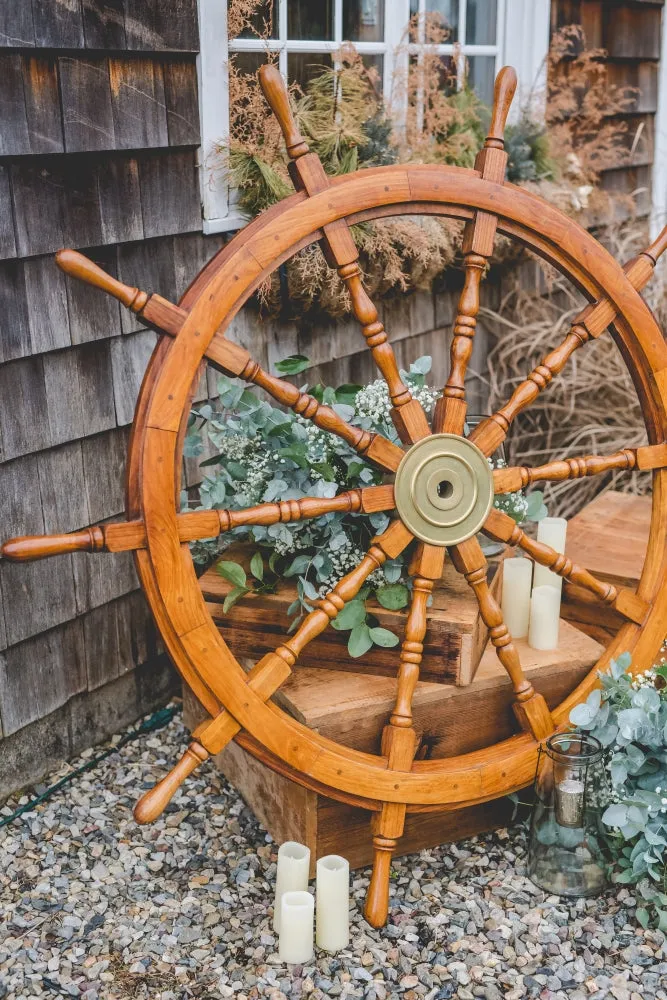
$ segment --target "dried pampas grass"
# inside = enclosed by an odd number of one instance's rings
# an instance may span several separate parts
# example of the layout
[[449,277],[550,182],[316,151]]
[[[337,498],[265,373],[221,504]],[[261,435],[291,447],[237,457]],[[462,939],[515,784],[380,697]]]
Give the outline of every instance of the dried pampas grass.
[[[506,444],[510,465],[537,466],[557,459],[592,454],[610,454],[624,447],[638,447],[648,442],[637,394],[624,361],[610,334],[606,334],[576,350],[563,371],[515,421]],[[543,296],[521,289],[518,282],[496,313],[485,308],[479,312],[495,341],[488,354],[487,372],[490,412],[499,409],[532,368],[562,341],[575,317],[585,303],[573,286],[550,269],[546,274],[548,290]],[[651,477],[648,473],[613,471],[607,475],[543,485],[550,514],[570,517],[606,488],[643,495],[651,490]],[[634,223],[610,229],[601,236],[611,251],[622,262],[632,257],[649,242],[645,228]],[[646,290],[646,297],[664,328],[667,310],[667,274],[661,266]]]

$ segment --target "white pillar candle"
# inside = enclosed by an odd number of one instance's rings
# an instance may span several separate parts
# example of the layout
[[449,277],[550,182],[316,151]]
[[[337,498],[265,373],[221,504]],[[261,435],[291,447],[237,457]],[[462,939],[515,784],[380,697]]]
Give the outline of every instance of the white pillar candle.
[[[546,517],[538,522],[537,535],[537,541],[546,544],[561,554],[565,552],[567,525],[567,520],[563,518]],[[534,587],[549,585],[555,587],[560,591],[562,587],[562,577],[536,562],[534,573]]]
[[341,950],[349,945],[349,863],[345,858],[335,855],[330,855],[317,860],[316,887],[316,940],[318,947],[333,953]]
[[279,956],[281,961],[292,964],[303,964],[309,962],[313,957],[314,952],[313,939],[314,909],[314,898],[308,891],[286,891],[282,896],[279,941]]
[[534,587],[531,597],[530,622],[528,636],[528,643],[531,648],[542,650],[553,650],[558,648],[561,595],[559,589],[547,585]]
[[531,560],[524,558],[506,558],[502,564],[502,612],[505,623],[511,635],[516,638],[525,637],[528,633],[530,613],[530,604],[533,564]]
[[278,850],[278,854],[274,908],[273,925],[275,932],[280,931],[281,911],[281,901],[284,893],[290,891],[307,890],[308,886],[310,859],[310,851],[308,847],[297,842],[288,841],[282,844]]

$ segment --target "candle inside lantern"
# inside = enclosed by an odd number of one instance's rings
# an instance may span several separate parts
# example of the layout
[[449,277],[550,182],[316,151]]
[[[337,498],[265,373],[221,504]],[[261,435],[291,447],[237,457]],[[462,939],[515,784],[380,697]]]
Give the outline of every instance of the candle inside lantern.
[[[567,527],[567,522],[565,518],[546,517],[538,522],[537,535],[537,541],[548,545],[553,549],[562,554],[565,550]],[[562,577],[540,564],[536,564],[534,572],[534,587],[550,585],[560,590],[562,589]]]
[[281,902],[284,892],[306,890],[308,886],[310,859],[310,851],[308,847],[297,842],[288,841],[282,844],[278,851],[276,882],[273,923],[274,930],[279,933],[281,918]]
[[578,828],[582,827],[584,822],[584,800],[585,786],[584,781],[577,777],[567,777],[556,784],[555,795],[555,817],[558,824],[565,827]]
[[542,650],[553,650],[558,648],[561,594],[559,589],[547,585],[534,587],[531,595],[530,614],[530,621],[528,635],[528,643],[531,648]]
[[505,623],[511,635],[516,638],[524,637],[528,634],[530,614],[530,605],[533,564],[529,559],[521,558],[506,558],[502,564],[503,579],[502,592],[502,612]]
[[313,897],[308,891],[286,891],[282,896],[279,941],[279,956],[281,961],[292,964],[303,964],[308,962],[312,959],[314,951],[313,941],[314,903]]
[[337,952],[348,946],[349,940],[349,863],[345,858],[335,855],[330,855],[317,860],[316,891],[316,941],[318,946],[329,952]]

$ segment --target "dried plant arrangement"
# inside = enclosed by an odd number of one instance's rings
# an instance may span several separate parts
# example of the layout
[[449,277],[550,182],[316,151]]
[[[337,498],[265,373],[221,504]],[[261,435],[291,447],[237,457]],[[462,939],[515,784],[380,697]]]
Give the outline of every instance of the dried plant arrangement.
[[[377,71],[366,66],[352,44],[345,44],[337,54],[335,69],[325,67],[301,89],[294,83],[290,89],[296,120],[311,149],[317,153],[329,175],[340,175],[365,167],[400,162],[439,162],[470,168],[487,131],[489,111],[466,83],[459,88],[456,75],[459,58],[448,63],[437,53],[437,45],[450,34],[440,15],[413,16],[399,50],[417,39],[423,44],[419,60],[396,59],[407,66],[404,72],[396,71],[389,103],[383,101]],[[429,287],[456,259],[461,227],[456,221],[414,215],[380,220],[354,227],[353,234],[359,248],[365,281],[371,294],[384,295]],[[238,207],[251,218],[291,192],[285,154],[275,122],[266,120],[265,105],[254,74],[244,73],[232,56],[230,60],[230,133],[220,145],[232,187],[238,192]],[[273,313],[288,309],[298,315],[321,312],[336,316],[349,313],[349,296],[343,283],[326,265],[318,246],[299,253],[280,274],[273,274],[258,291],[260,304]],[[556,177],[560,169],[550,155],[544,125],[532,121],[526,112],[507,132],[510,181],[539,183]],[[264,0],[234,0],[230,5],[230,35],[251,31],[259,38],[269,38],[272,28]],[[506,241],[498,240],[498,251],[501,255]]]
[[[571,358],[571,377],[555,379],[528,410],[518,415],[507,443],[509,464],[538,465],[552,457],[556,460],[570,455],[612,453],[624,447],[637,447],[646,443],[646,432],[639,405],[633,395],[633,386],[622,356],[611,337],[601,337]],[[487,359],[486,371],[482,376],[488,383],[490,412],[499,408],[531,369],[560,341],[585,303],[581,295],[555,271],[542,268],[548,286],[545,294],[539,295],[522,288],[520,271],[508,279],[510,286],[498,312],[483,308],[479,312],[494,340]],[[651,491],[651,475],[638,471],[619,473],[616,469],[601,477],[545,484],[545,500],[552,514],[569,518],[602,491],[610,488],[643,495]],[[613,255],[623,260],[631,260],[647,242],[646,220],[629,220],[605,228],[605,243]],[[667,274],[662,263],[656,270],[654,283],[643,292],[663,329],[667,320]]]

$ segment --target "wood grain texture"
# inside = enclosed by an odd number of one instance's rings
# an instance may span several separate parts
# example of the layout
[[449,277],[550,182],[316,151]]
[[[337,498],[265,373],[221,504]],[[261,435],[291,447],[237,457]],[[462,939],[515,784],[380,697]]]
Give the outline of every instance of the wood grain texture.
[[124,0],[82,0],[83,27],[86,48],[99,50],[110,49],[124,49],[126,45]]
[[122,59],[110,58],[108,62],[111,104],[114,129],[114,149],[136,149],[160,147],[168,145],[167,115],[162,67],[161,63],[149,58]]
[[55,56],[30,55],[22,58],[22,69],[29,148],[31,154],[59,153],[64,151],[64,142],[57,70],[57,60]]
[[[480,286],[487,262],[493,251],[498,219],[494,213],[478,211],[464,229],[463,244],[465,279],[458,306],[450,352],[450,371],[433,415],[433,427],[436,432],[462,434],[467,410],[465,387],[466,372],[473,353],[473,343],[480,304]],[[517,84],[516,72],[510,67],[505,67],[497,74],[494,90],[494,98],[488,135],[475,161],[475,167],[483,178],[500,184],[504,181],[508,157],[504,149],[503,133]]]
[[[428,435],[430,429],[423,408],[415,399],[401,377],[394,352],[377,309],[364,288],[358,259],[359,255],[350,230],[345,220],[341,219],[324,227],[322,250],[329,266],[336,269],[348,290],[354,315],[361,325],[362,332],[374,360],[387,385],[392,405],[391,417],[404,444],[416,441]],[[296,188],[305,190],[309,196],[328,190],[329,182],[319,158],[310,152],[307,144],[299,131],[291,110],[289,95],[277,66],[266,64],[260,68],[259,77],[264,94],[282,130],[290,160],[290,173]]]
[[[447,565],[441,581],[436,585],[428,614],[427,630],[419,676],[432,682],[469,684],[474,676],[488,638],[488,632],[480,618],[477,605],[467,586],[451,565]],[[286,580],[274,594],[249,596],[224,614],[222,604],[232,586],[212,568],[201,577],[200,583],[209,611],[237,656],[262,656],[280,642],[289,619],[287,610],[296,598],[296,588]],[[300,662],[308,667],[346,671],[353,675],[360,673],[389,677],[396,677],[398,658],[397,649],[374,647],[360,662],[347,653],[347,634],[331,629],[312,641],[301,656]],[[402,637],[405,628],[406,611],[391,611],[370,600],[367,606],[381,626]],[[248,552],[234,548],[230,554],[248,569]],[[495,576],[491,586],[495,594],[501,577]]]
[[114,149],[116,144],[109,75],[109,64],[107,59],[83,59],[79,57],[59,57],[59,74],[63,114],[63,126],[66,152],[77,152],[91,150]]

